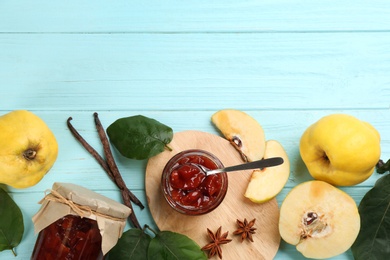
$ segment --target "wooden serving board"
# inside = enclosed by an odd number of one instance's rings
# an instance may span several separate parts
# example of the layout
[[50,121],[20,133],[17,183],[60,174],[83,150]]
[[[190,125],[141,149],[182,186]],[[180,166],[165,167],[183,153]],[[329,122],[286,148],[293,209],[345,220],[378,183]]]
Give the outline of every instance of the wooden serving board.
[[[228,190],[224,200],[219,207],[210,213],[199,216],[187,216],[173,210],[164,199],[160,185],[162,171],[169,159],[177,153],[189,149],[202,149],[210,152],[218,157],[225,166],[229,166],[243,163],[239,154],[227,140],[221,137],[208,133],[197,131],[185,131],[176,133],[172,141],[169,145],[173,150],[170,152],[166,151],[150,159],[147,164],[145,184],[147,199],[152,216],[160,230],[168,230],[187,235],[202,247],[208,243],[207,228],[215,232],[222,225],[222,232],[229,232],[228,237],[234,240],[230,243],[222,245],[223,259],[273,259],[277,252],[280,242],[280,237],[278,229],[279,210],[276,199],[263,204],[255,204],[243,196],[251,175],[252,170],[228,173]],[[241,242],[241,237],[232,234],[237,228],[236,219],[244,220],[245,217],[249,221],[256,218],[255,226],[257,232],[253,236],[254,242],[247,241]]]

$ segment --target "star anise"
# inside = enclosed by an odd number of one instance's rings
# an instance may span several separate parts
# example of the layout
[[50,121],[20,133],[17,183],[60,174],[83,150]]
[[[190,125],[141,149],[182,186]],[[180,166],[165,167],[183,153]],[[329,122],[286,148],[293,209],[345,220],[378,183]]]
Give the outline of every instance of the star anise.
[[241,242],[242,242],[246,239],[251,240],[249,241],[253,242],[253,239],[252,234],[256,234],[255,233],[256,228],[253,227],[254,224],[256,219],[251,220],[248,224],[248,222],[245,217],[244,221],[241,221],[237,219],[237,225],[240,227],[232,234],[237,235],[241,235]]
[[220,226],[215,234],[207,228],[207,232],[209,237],[212,241],[200,249],[206,251],[209,251],[208,255],[209,259],[217,254],[220,259],[222,259],[222,251],[221,246],[222,244],[226,244],[232,241],[232,240],[227,238],[228,234],[228,232],[226,232],[221,235],[221,227]]

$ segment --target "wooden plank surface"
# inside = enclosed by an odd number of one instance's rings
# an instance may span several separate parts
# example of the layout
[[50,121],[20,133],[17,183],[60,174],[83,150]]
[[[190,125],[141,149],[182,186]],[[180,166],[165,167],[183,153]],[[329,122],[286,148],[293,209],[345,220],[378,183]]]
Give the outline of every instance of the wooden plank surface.
[[[217,110],[221,105],[219,98],[224,97],[222,105],[244,109],[252,109],[371,108],[388,108],[390,97],[388,73],[390,69],[390,40],[387,33],[337,33],[277,34],[255,34],[203,34],[176,35],[126,34],[115,35],[51,34],[38,35],[12,34],[0,35],[0,83],[3,87],[0,91],[0,95],[5,97],[0,104],[2,110],[19,104],[28,109],[37,109],[36,105],[45,110],[76,110],[105,109],[132,110],[140,108],[151,110],[165,109],[174,110],[197,110],[202,99],[202,109]],[[282,97],[288,97],[288,102],[280,102]],[[145,106],[145,99],[154,99]],[[323,98],[331,94],[332,100]],[[13,91],[7,91],[12,85]]]
[[[0,252],[0,259],[29,259],[35,242],[31,217],[39,208],[38,202],[55,181],[73,182],[120,201],[120,194],[102,169],[71,135],[66,125],[67,117],[72,116],[74,125],[87,140],[102,153],[102,149],[93,122],[93,112],[98,112],[105,128],[120,117],[140,114],[154,118],[172,127],[174,131],[197,130],[219,134],[210,121],[211,114],[220,109],[235,108],[247,112],[261,123],[268,139],[275,139],[282,143],[291,161],[291,174],[287,185],[276,198],[279,205],[292,187],[311,178],[300,157],[298,147],[300,137],[306,128],[321,117],[331,113],[348,113],[371,123],[381,133],[382,159],[389,159],[390,152],[390,1],[284,1],[155,1],[45,1],[5,0],[0,2],[0,115],[15,109],[29,109],[46,121],[59,141],[59,157],[49,174],[36,186],[21,191],[2,185],[21,207],[25,224],[25,232],[22,242],[16,249],[16,258],[8,251]],[[115,152],[115,158],[129,188],[145,203],[145,174],[146,162],[126,159]],[[369,180],[356,186],[343,188],[358,203],[380,176],[375,173]],[[282,242],[275,259],[303,259],[294,247]],[[142,211],[134,207],[141,223],[157,228],[148,208]],[[354,259],[349,251],[333,259]]]
[[112,1],[97,0],[92,2],[73,0],[66,1],[56,0],[49,1],[39,0],[33,2],[26,0],[2,0],[0,4],[0,9],[3,13],[0,17],[0,32],[98,32],[120,33],[125,32],[166,32],[170,33],[185,32],[241,32],[306,31],[355,31],[390,30],[390,3],[385,0],[366,1],[362,0],[329,0],[321,1],[299,0],[294,1],[282,0],[275,1],[269,0],[245,0],[241,1],[227,0],[210,1],[206,0],[190,0],[186,1],[170,0],[163,1],[157,0],[144,1],[140,0],[126,1]]

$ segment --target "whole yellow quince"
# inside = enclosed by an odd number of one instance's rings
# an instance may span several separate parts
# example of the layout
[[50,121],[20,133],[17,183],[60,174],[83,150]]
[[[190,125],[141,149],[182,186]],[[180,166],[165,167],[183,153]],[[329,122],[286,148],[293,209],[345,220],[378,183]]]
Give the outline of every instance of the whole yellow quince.
[[300,154],[309,171],[313,178],[324,181],[334,185],[343,186],[351,186],[363,182],[371,176],[380,158],[380,134],[373,126],[350,115],[342,114],[332,114],[322,118],[308,128],[303,134],[300,141]]
[[31,112],[24,110],[15,110],[0,117],[0,182],[16,188],[26,188],[34,185],[40,181],[46,173],[50,170],[57,158],[58,152],[58,144],[54,135],[43,120]]

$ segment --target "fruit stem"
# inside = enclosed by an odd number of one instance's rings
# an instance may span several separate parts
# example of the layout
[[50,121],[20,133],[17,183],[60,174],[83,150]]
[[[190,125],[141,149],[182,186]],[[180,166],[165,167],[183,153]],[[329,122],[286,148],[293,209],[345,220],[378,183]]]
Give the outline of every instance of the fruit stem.
[[385,164],[384,161],[380,159],[377,164],[376,167],[377,173],[382,174],[388,171],[390,171],[390,158]]

